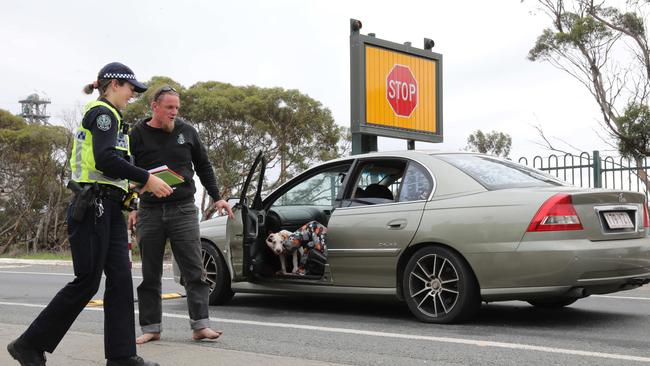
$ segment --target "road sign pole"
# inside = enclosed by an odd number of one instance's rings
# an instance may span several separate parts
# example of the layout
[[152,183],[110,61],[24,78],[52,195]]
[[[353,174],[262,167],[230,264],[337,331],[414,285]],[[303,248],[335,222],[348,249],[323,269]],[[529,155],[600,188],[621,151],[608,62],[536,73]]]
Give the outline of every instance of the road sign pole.
[[377,136],[373,135],[369,135],[360,133],[352,133],[352,155],[367,153],[375,151],[378,151],[377,146]]
[[360,154],[369,152],[368,146],[364,144],[364,140],[367,140],[367,136],[357,131],[361,120],[361,111],[359,107],[361,104],[360,87],[357,79],[360,74],[360,63],[359,50],[362,45],[359,31],[361,27],[361,22],[354,19],[350,19],[350,74],[351,88],[350,99],[352,146],[352,155]]
[[407,150],[415,150],[415,140],[407,140]]

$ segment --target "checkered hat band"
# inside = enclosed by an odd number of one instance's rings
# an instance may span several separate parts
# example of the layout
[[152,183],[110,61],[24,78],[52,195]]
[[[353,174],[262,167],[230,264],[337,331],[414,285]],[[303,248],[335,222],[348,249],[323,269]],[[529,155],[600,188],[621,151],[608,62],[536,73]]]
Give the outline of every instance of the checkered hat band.
[[134,74],[130,74],[112,73],[106,73],[100,78],[105,79],[130,79],[134,80],[136,79]]

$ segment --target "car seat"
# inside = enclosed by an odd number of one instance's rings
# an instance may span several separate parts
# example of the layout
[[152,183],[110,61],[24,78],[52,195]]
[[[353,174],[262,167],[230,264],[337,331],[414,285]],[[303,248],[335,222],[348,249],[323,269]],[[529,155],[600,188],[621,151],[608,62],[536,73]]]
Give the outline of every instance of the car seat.
[[365,193],[366,197],[381,198],[390,200],[394,200],[393,194],[388,187],[378,184],[374,183],[369,185],[365,189]]
[[367,196],[366,193],[363,188],[359,187],[356,187],[353,197],[354,198],[363,198]]

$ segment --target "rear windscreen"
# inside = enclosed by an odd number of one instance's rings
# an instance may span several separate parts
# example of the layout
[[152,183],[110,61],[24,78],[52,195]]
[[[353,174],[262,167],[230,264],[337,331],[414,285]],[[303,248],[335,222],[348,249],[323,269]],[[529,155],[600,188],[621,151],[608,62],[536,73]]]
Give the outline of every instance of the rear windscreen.
[[544,172],[508,161],[493,157],[481,155],[463,154],[441,154],[433,156],[451,164],[467,174],[473,178],[488,189],[492,190],[499,189],[529,187],[564,186],[568,184]]

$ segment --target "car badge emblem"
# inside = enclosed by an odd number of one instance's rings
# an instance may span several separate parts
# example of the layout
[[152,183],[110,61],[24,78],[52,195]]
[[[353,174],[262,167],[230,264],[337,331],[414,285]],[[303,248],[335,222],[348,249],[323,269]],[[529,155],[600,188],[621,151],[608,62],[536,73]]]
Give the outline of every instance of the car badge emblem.
[[624,203],[628,201],[625,198],[623,193],[619,193],[618,195],[618,199],[620,203]]

